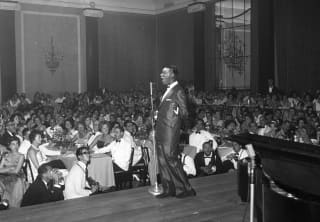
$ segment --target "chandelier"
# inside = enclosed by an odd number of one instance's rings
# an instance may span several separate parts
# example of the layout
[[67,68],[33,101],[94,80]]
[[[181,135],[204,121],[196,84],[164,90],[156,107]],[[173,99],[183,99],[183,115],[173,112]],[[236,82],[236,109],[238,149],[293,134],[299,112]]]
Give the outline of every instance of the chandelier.
[[228,68],[232,69],[237,71],[240,75],[244,73],[244,67],[246,62],[244,54],[244,42],[237,36],[235,31],[230,31],[227,35],[224,41],[223,42],[223,57],[224,61]]
[[45,55],[45,63],[48,69],[51,73],[53,75],[55,73],[59,66],[61,61],[63,60],[63,56],[58,54],[58,53],[55,48],[53,38],[51,35],[50,46],[48,50]]

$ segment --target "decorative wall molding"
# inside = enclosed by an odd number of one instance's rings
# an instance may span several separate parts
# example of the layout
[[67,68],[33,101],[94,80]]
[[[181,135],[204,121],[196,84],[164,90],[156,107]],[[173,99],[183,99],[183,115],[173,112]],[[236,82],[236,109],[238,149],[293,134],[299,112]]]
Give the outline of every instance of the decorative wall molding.
[[[194,2],[193,0],[120,0],[122,1],[116,0],[92,0],[95,4],[96,7],[105,11],[126,12],[133,13],[154,15],[163,13],[183,8],[185,8],[190,4]],[[89,8],[91,0],[19,0],[20,3],[41,5],[56,6],[64,7],[81,8]],[[211,0],[197,0],[200,2],[207,2]]]
[[77,58],[78,62],[78,92],[82,92],[82,67],[81,61],[82,57],[81,44],[81,40],[80,19],[80,15],[70,14],[54,13],[48,12],[28,11],[21,11],[21,73],[22,77],[21,88],[22,92],[26,92],[26,80],[25,59],[25,44],[24,27],[25,21],[24,23],[25,15],[29,14],[36,15],[54,16],[61,17],[69,17],[74,18],[76,19],[77,27],[77,48],[78,54]]

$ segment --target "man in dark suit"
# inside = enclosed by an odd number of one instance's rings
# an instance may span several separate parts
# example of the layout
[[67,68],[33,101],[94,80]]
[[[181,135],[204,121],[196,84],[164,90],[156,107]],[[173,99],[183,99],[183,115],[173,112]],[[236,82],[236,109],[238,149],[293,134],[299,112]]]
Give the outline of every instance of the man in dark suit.
[[221,173],[225,171],[221,160],[217,153],[213,150],[212,143],[211,141],[206,141],[208,142],[204,142],[202,147],[202,151],[198,153],[195,157],[195,165],[197,173],[197,176],[206,176]]
[[58,172],[54,169],[53,169],[47,164],[42,164],[38,169],[38,175],[37,179],[33,182],[27,190],[23,197],[22,204],[21,202],[21,207],[38,204],[57,201],[62,200],[64,199],[63,194],[63,187],[61,187],[58,183],[59,179]]
[[162,69],[162,73],[160,75],[162,83],[168,87],[162,98],[158,109],[155,135],[157,156],[158,158],[160,177],[164,192],[156,197],[161,198],[172,196],[176,196],[178,198],[182,198],[196,195],[196,193],[189,183],[187,176],[183,169],[182,162],[178,159],[179,149],[178,145],[180,137],[181,122],[188,114],[186,106],[186,96],[183,89],[178,83],[176,79],[178,72],[177,68],[174,66],[167,66]]
[[3,135],[2,136],[2,140],[1,138],[2,145],[7,146],[8,146],[9,141],[13,138],[15,137],[16,130],[15,125],[16,124],[12,121],[8,121],[6,125],[6,129]]

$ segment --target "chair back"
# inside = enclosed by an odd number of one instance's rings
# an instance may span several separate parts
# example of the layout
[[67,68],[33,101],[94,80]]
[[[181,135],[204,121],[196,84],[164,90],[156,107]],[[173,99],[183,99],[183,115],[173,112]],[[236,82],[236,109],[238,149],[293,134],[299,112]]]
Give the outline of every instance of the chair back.
[[34,177],[31,166],[30,160],[26,158],[24,161],[22,168],[23,171],[25,175],[25,177],[28,182],[30,182],[30,181],[28,181],[28,176],[30,173],[30,175],[29,179],[30,177],[32,183],[33,181],[34,183]]
[[141,148],[142,150],[142,158],[144,162],[144,165],[147,166],[148,166],[149,162],[150,162],[150,158],[149,151],[147,147],[143,147]]

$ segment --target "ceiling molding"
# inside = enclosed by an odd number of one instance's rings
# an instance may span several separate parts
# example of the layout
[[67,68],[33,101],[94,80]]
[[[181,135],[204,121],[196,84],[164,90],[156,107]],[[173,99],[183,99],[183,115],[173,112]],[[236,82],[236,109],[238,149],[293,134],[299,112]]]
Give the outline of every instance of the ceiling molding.
[[[163,13],[187,7],[191,3],[195,1],[191,0],[91,0],[95,2],[95,6],[97,9],[101,9],[105,11],[124,12],[141,14],[154,15]],[[90,0],[19,0],[20,3],[29,4],[40,5],[57,6],[61,7],[82,8],[88,8]],[[200,2],[207,2],[211,0],[197,0]]]

